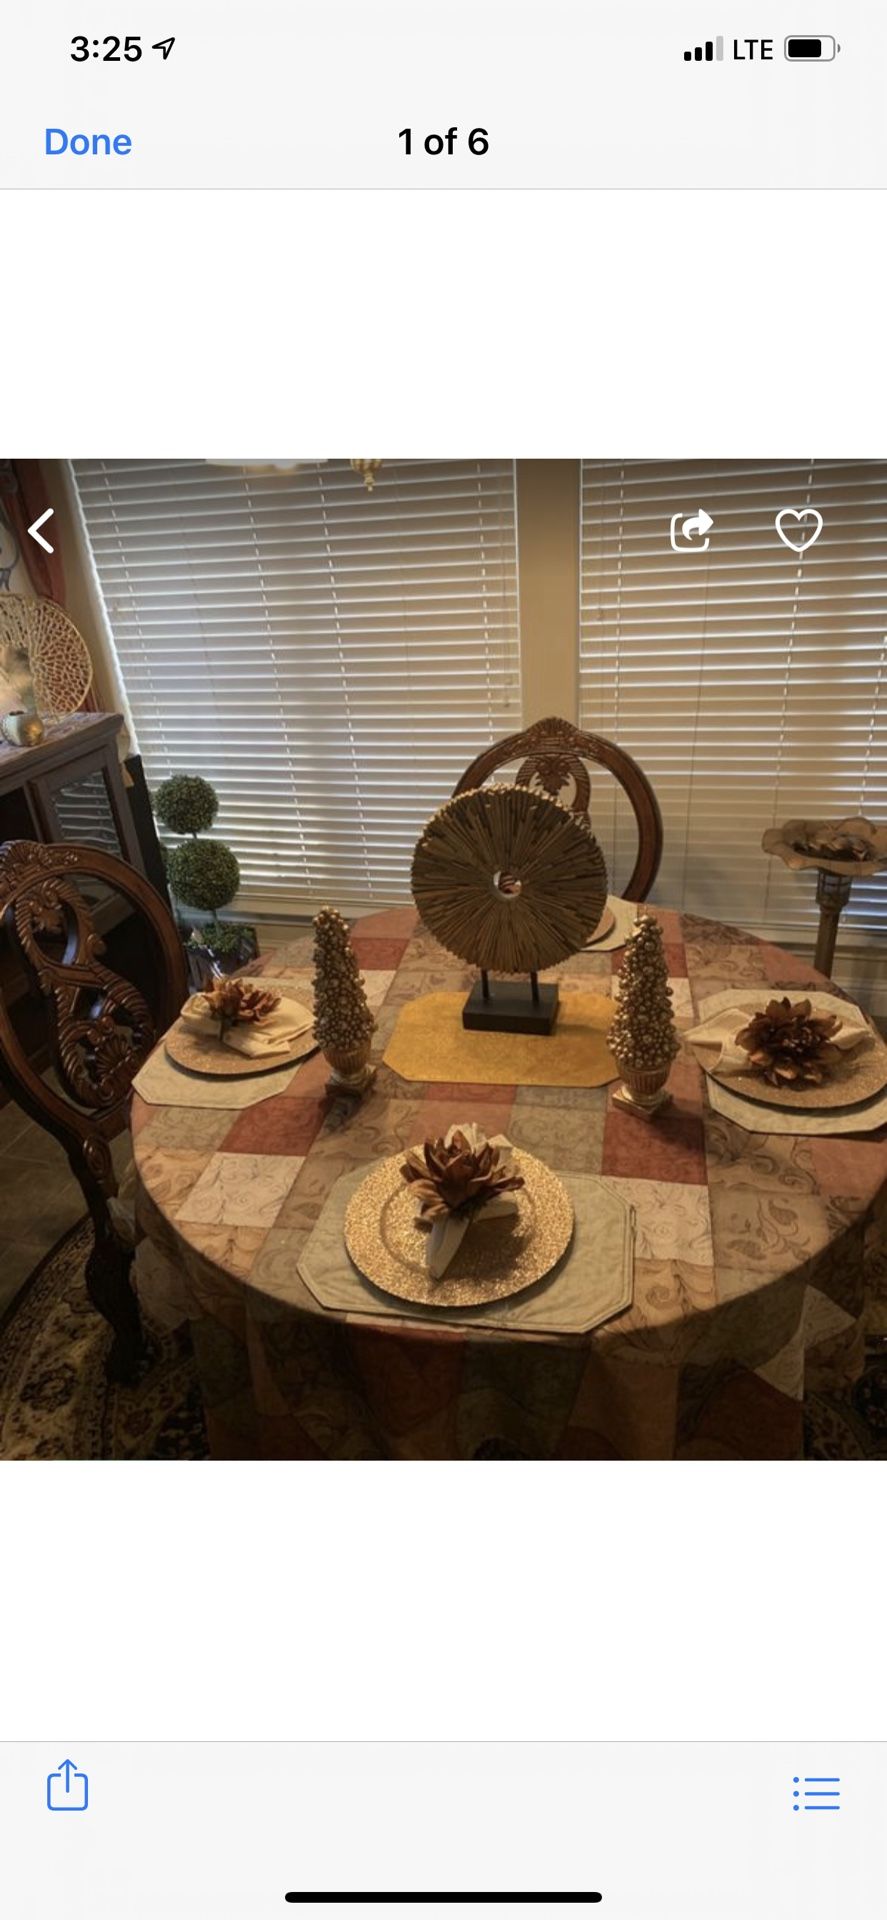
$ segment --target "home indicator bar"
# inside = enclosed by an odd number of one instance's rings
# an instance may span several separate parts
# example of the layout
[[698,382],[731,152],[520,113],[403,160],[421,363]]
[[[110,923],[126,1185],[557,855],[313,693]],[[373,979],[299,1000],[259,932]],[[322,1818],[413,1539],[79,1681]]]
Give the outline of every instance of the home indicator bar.
[[600,1892],[568,1893],[563,1892],[527,1893],[523,1892],[505,1893],[500,1892],[418,1893],[399,1892],[375,1893],[315,1892],[290,1891],[285,1894],[285,1902],[293,1904],[318,1902],[326,1904],[376,1905],[385,1903],[439,1905],[471,1903],[510,1905],[544,1904],[575,1905],[586,1903],[600,1904],[603,1897]]

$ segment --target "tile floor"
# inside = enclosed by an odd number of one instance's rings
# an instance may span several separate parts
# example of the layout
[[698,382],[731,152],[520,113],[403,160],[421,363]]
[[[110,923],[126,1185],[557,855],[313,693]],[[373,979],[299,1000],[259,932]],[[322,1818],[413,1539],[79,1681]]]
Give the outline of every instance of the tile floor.
[[[9,1102],[0,1109],[0,1315],[4,1312],[40,1260],[86,1211],[83,1195],[69,1168],[65,1152],[52,1137],[28,1119],[15,1104]],[[111,1144],[118,1179],[131,1159],[131,1141],[127,1130]]]

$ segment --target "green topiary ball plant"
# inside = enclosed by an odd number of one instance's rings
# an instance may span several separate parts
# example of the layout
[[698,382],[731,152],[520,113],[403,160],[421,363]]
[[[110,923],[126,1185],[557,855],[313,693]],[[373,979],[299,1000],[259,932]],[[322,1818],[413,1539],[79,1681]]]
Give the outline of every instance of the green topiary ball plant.
[[161,783],[154,798],[155,811],[162,824],[178,835],[196,835],[209,829],[214,822],[218,809],[218,798],[211,784],[201,777],[178,774]]
[[165,828],[184,837],[181,845],[162,847],[167,876],[172,893],[182,905],[213,916],[209,922],[192,930],[189,946],[208,951],[225,971],[255,956],[256,949],[255,929],[238,923],[223,925],[214,916],[235,897],[241,881],[237,857],[224,842],[197,837],[213,825],[218,809],[218,798],[211,784],[199,776],[177,774],[162,782],[154,797],[154,811]]
[[238,890],[240,879],[239,865],[231,849],[222,842],[193,839],[171,850],[168,859],[168,876],[173,892],[185,905],[213,914],[230,902]]

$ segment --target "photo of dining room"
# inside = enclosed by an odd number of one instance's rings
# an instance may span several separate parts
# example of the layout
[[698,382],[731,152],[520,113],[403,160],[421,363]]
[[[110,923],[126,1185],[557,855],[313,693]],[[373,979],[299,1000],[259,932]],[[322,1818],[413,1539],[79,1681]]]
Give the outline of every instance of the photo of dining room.
[[887,463],[832,460],[194,460],[6,460],[0,483],[0,1459],[880,1459],[887,1442]]

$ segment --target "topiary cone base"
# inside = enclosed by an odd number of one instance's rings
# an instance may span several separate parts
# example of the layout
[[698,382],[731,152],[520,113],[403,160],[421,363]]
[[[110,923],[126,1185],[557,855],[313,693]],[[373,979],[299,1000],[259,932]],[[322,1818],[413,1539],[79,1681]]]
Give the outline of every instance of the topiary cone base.
[[623,1079],[613,1096],[615,1104],[646,1119],[651,1119],[663,1110],[671,1102],[672,1096],[665,1089],[671,1066],[671,1061],[665,1067],[648,1069],[622,1068]]
[[327,1085],[330,1091],[352,1093],[359,1096],[368,1089],[375,1077],[376,1069],[370,1062],[370,1042],[366,1046],[346,1052],[330,1048],[324,1050],[324,1057],[332,1070]]

